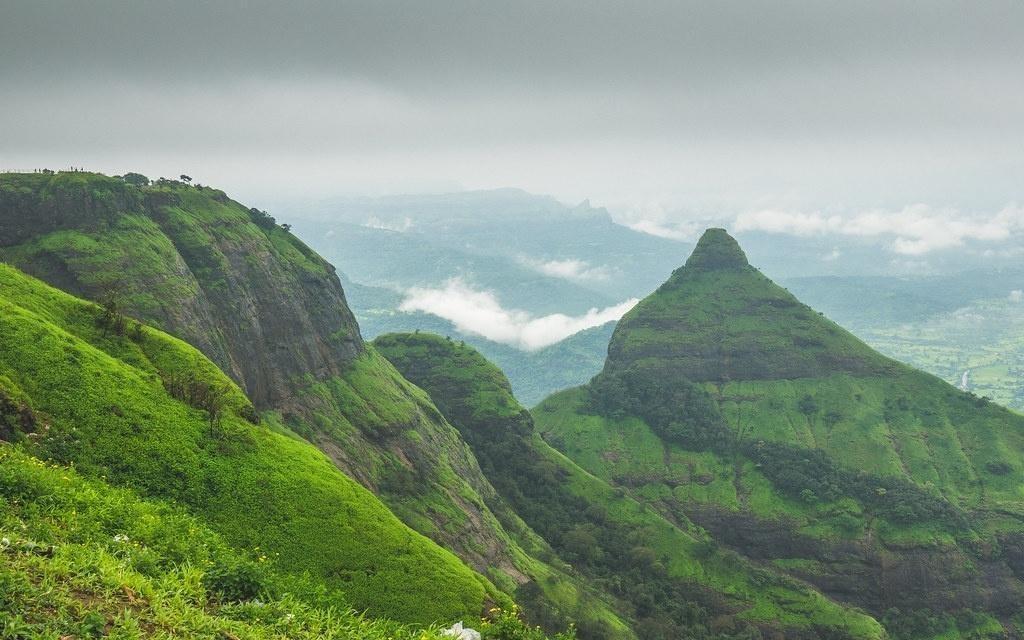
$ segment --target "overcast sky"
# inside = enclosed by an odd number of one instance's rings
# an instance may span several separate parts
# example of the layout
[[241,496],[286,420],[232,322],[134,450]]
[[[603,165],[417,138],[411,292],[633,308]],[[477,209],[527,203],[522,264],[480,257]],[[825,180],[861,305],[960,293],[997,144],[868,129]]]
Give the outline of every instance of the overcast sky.
[[1024,1],[983,1],[631,2],[478,1],[362,2],[200,2],[0,0],[0,169],[81,166],[115,173],[134,169],[154,176],[187,173],[251,202],[283,197],[517,186],[573,202],[586,197],[619,211],[658,212],[656,217],[773,209],[829,211],[880,207],[895,211],[911,205],[996,212],[1024,197]]

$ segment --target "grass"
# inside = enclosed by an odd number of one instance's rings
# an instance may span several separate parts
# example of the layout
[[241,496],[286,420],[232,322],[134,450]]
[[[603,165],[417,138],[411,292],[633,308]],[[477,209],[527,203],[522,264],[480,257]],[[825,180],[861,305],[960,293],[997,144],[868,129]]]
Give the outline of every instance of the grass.
[[[27,397],[45,425],[32,447],[39,455],[74,464],[84,474],[134,488],[144,495],[183,504],[237,548],[259,547],[272,557],[275,567],[287,573],[311,576],[314,584],[343,591],[351,606],[402,621],[422,622],[477,616],[488,601],[508,602],[494,587],[448,552],[403,525],[377,498],[340,472],[325,456],[308,444],[247,422],[237,415],[247,400],[213,364],[185,343],[146,327],[139,341],[103,333],[96,323],[97,308],[0,264],[0,375]],[[204,413],[168,396],[160,379],[181,366],[230,389],[229,410],[213,430]]]
[[[376,338],[371,349],[386,356],[408,378],[429,391],[430,395],[465,436],[464,419],[482,421],[514,419],[524,411],[512,396],[507,381],[499,370],[481,357],[475,350],[431,334],[418,334],[414,337],[398,334],[390,334]],[[621,638],[635,637],[620,617],[578,577],[572,576],[564,562],[550,559],[554,554],[549,545],[523,522],[513,508],[504,500],[495,498],[490,501],[491,509],[501,521],[517,547],[522,549],[517,563],[530,579],[528,589],[538,589],[541,601],[525,605],[525,613],[549,625],[557,626],[571,620],[585,628],[595,625],[607,628],[610,637]],[[542,607],[551,610],[541,617],[535,610]],[[442,388],[450,391],[457,389],[458,393],[441,393]]]
[[[693,382],[814,377],[842,371],[858,375],[879,375],[892,370],[895,363],[876,353],[833,322],[828,321],[751,267],[736,242],[722,231],[710,230],[700,241],[685,266],[677,270],[656,292],[640,302],[619,321],[610,344],[606,372],[637,366],[684,371]],[[731,257],[724,268],[702,256],[726,251]]]
[[[267,555],[260,549],[238,551],[200,520],[164,502],[140,499],[134,492],[114,488],[101,481],[85,478],[73,468],[44,463],[5,443],[0,443],[0,604],[0,637],[13,640],[105,637],[120,640],[188,638],[256,640],[334,638],[340,640],[440,640],[446,637],[440,625],[412,626],[366,617],[346,607],[336,594],[321,593],[314,604],[290,594],[295,587],[309,589],[302,578],[275,573]],[[542,635],[524,626],[511,612],[492,611],[486,620],[466,618],[467,625],[482,630],[485,638],[543,640]]]
[[[5,638],[111,637],[120,639],[189,637],[217,639],[234,638],[441,638],[438,629],[419,630],[359,616],[347,608],[314,607],[288,594],[289,587],[302,586],[300,580],[274,574],[268,567],[274,563],[258,550],[236,551],[202,521],[162,502],[139,499],[134,493],[85,478],[72,468],[46,464],[6,444],[0,444],[0,621],[0,630]],[[240,602],[224,596],[223,589],[230,584],[251,588],[250,597]],[[231,584],[222,578],[233,574],[245,579]]]
[[[273,219],[231,200],[220,190],[165,181],[139,189],[128,187],[120,180],[96,174],[4,176],[2,182],[24,196],[7,203],[0,193],[0,219],[31,219],[46,208],[43,195],[57,188],[67,196],[53,225],[31,224],[10,246],[0,247],[0,257],[78,295],[99,299],[115,288],[119,305],[133,315],[172,331],[200,349],[245,389],[263,414],[267,429],[293,442],[304,440],[316,444],[340,470],[374,492],[404,523],[450,550],[505,590],[515,589],[525,568],[542,565],[503,529],[513,518],[498,519],[487,503],[494,493],[456,432],[421,391],[403,379],[385,359],[363,344],[332,267]],[[90,207],[91,192],[125,193],[99,215]],[[128,352],[115,355],[144,368],[150,364]],[[488,598],[504,601],[491,584],[484,584]],[[455,595],[439,592],[436,596],[457,602]]]

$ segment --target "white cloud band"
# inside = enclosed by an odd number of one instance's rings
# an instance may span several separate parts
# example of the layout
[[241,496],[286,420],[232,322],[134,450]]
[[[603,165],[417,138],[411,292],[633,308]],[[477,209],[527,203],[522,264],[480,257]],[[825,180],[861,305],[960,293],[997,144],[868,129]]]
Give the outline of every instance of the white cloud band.
[[413,288],[407,291],[406,297],[398,309],[402,311],[420,311],[439,316],[452,322],[458,330],[482,336],[488,339],[527,350],[536,350],[555,343],[580,331],[619,319],[639,301],[635,298],[604,309],[592,309],[583,315],[571,316],[559,313],[536,317],[525,311],[503,308],[492,292],[474,290],[457,277],[446,282],[443,288]]
[[1008,239],[1013,233],[1024,230],[1024,209],[1011,205],[988,217],[967,214],[951,209],[935,209],[923,204],[916,204],[897,211],[871,210],[848,216],[818,212],[798,212],[768,209],[739,214],[732,225],[736,232],[757,231],[805,236],[835,234],[866,237],[894,236],[890,249],[903,255],[921,255],[936,250],[960,246],[967,240],[988,241],[1002,241]]

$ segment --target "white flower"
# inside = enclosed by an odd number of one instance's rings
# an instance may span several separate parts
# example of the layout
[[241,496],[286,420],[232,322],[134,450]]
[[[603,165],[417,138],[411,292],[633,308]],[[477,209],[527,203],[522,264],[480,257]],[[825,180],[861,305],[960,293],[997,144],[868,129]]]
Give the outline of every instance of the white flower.
[[464,627],[462,621],[456,623],[448,629],[443,631],[442,634],[453,638],[456,640],[481,640],[481,634],[477,631],[470,628]]
[[7,537],[3,537],[0,541],[0,547],[7,549],[11,544],[11,540]]
[[117,534],[113,536],[113,541],[123,544],[129,542],[129,537],[124,534]]

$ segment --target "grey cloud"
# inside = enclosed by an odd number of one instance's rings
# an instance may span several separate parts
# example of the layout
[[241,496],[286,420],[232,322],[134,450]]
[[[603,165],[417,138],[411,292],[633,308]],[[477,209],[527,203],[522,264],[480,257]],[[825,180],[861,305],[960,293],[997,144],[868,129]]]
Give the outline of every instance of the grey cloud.
[[270,176],[299,187],[338,188],[460,182],[469,186],[521,186],[570,198],[593,196],[607,204],[662,193],[669,199],[750,200],[793,196],[814,201],[861,198],[869,205],[899,206],[921,200],[983,206],[1020,199],[1024,159],[1015,141],[1024,137],[1024,90],[1018,76],[1024,65],[1024,4],[1017,1],[739,2],[541,2],[258,1],[204,2],[8,0],[0,5],[0,140],[0,169],[38,162],[175,172],[178,163],[208,171],[208,182],[226,181],[245,191],[268,185]]

